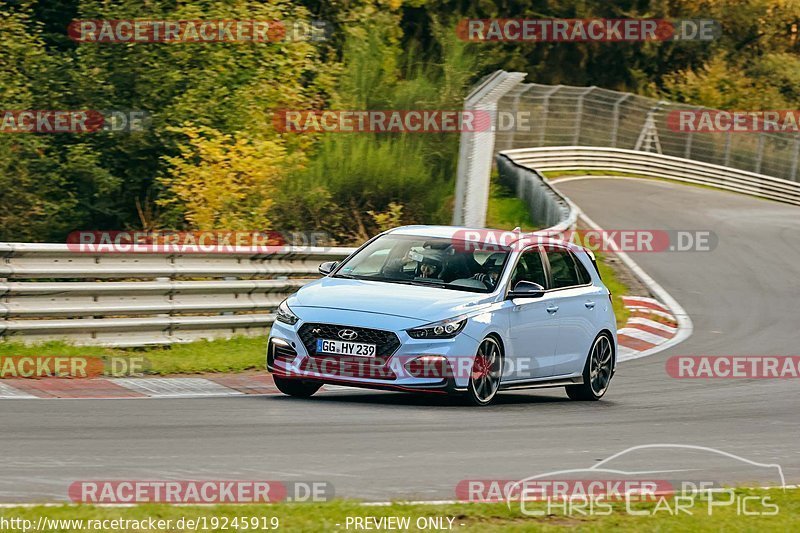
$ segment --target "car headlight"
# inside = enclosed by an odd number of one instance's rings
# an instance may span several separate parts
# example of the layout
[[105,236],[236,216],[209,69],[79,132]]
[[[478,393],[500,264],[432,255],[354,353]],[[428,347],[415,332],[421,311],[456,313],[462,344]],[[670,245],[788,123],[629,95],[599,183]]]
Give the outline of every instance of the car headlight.
[[293,325],[298,322],[299,318],[294,314],[288,306],[287,302],[285,299],[278,307],[276,311],[276,320],[291,325]]
[[417,328],[406,330],[410,337],[417,339],[445,339],[452,338],[459,334],[464,328],[467,322],[467,318],[461,317],[440,321]]

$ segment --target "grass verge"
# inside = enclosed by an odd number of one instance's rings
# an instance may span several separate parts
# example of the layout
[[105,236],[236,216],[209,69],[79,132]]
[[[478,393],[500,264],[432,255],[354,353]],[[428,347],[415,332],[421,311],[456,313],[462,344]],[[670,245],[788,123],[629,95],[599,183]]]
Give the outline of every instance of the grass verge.
[[490,187],[490,195],[488,203],[486,221],[486,227],[491,228],[505,230],[512,230],[517,227],[520,227],[522,231],[533,231],[539,229],[532,221],[528,208],[523,200],[512,195],[511,191],[494,180],[493,180]]
[[[614,502],[608,515],[591,515],[555,508],[541,516],[531,516],[521,513],[518,504],[509,508],[504,504],[410,505],[366,506],[353,501],[337,501],[326,503],[300,504],[195,506],[144,505],[120,508],[81,506],[10,508],[0,509],[0,521],[14,519],[29,520],[34,527],[42,516],[50,520],[139,520],[156,519],[171,520],[171,527],[159,531],[193,531],[194,527],[187,527],[186,520],[205,520],[207,527],[196,529],[210,531],[263,531],[274,529],[271,519],[277,517],[278,529],[293,532],[342,531],[355,530],[352,519],[358,517],[408,519],[408,527],[392,528],[401,531],[413,531],[447,529],[458,531],[553,531],[567,529],[581,531],[649,531],[672,532],[731,531],[797,531],[800,526],[800,490],[737,490],[734,495],[721,494],[716,501],[730,500],[731,505],[714,505],[710,514],[707,500],[699,498],[681,513],[674,514],[675,502],[670,499],[655,503],[634,503],[630,508],[643,514],[637,516],[627,512],[624,502]],[[49,523],[45,531],[71,532],[81,531],[79,523]],[[232,527],[233,520],[257,517],[271,527]],[[763,515],[745,516],[740,503],[748,497],[746,508],[751,512],[772,512],[777,505],[777,513],[770,516]],[[115,531],[158,531],[145,525],[141,529],[104,527],[96,530]],[[430,523],[425,518],[440,519],[441,528],[419,527]],[[545,510],[544,504],[532,504],[527,509]],[[385,531],[389,528],[377,526],[370,529]],[[177,522],[184,518],[183,528]]]
[[630,314],[629,310],[624,304],[622,297],[629,294],[629,287],[622,282],[615,269],[608,261],[608,257],[598,252],[594,252],[602,280],[611,293],[612,305],[615,315],[618,327],[622,327],[626,324]]
[[239,372],[252,369],[263,369],[267,337],[248,337],[240,336],[228,339],[194,341],[190,343],[127,349],[89,346],[77,346],[63,342],[51,342],[29,345],[18,343],[0,343],[0,357],[23,356],[95,357],[107,360],[116,357],[127,357],[136,356],[145,358],[145,373],[157,375],[176,374],[188,374],[212,372]]

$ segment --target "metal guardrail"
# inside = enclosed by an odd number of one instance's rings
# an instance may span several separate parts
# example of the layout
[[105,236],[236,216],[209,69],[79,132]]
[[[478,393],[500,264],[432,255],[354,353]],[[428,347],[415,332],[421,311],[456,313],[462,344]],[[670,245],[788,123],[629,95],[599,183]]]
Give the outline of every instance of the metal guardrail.
[[550,234],[566,231],[574,228],[577,221],[578,211],[569,200],[559,192],[551,187],[542,175],[537,171],[514,162],[510,157],[501,153],[496,158],[500,182],[515,192],[517,197],[525,201],[533,223],[538,227],[547,228]]
[[649,152],[611,148],[576,146],[558,146],[507,150],[500,153],[517,164],[539,171],[598,170],[629,173],[704,185],[796,205],[800,205],[800,183],[746,171],[698,161]]
[[279,252],[267,254],[245,247],[226,252],[180,254],[165,252],[128,253],[116,252],[79,251],[65,244],[0,243],[0,339],[30,343],[51,340],[63,340],[82,345],[137,346],[191,341],[195,339],[264,334],[273,321],[272,310],[288,295],[318,276],[317,268],[320,262],[344,259],[354,248],[283,247]]

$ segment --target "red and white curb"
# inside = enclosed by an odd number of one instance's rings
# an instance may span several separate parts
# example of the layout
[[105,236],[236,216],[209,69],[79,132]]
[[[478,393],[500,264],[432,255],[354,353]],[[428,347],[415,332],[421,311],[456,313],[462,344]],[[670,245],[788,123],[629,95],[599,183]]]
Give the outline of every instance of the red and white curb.
[[[50,378],[32,379],[28,378],[0,379],[0,399],[125,399],[148,398],[198,398],[255,395],[270,395],[279,394],[271,375],[265,372],[261,374],[249,374],[243,375],[229,374],[205,378],[191,377],[147,378],[90,378],[86,379]],[[340,386],[325,385],[320,392],[334,392],[354,389]]]
[[622,299],[630,314],[627,323],[617,332],[618,348],[618,362],[640,358],[642,353],[651,351],[675,338],[679,331],[678,320],[666,306],[657,300],[647,297],[626,296]]

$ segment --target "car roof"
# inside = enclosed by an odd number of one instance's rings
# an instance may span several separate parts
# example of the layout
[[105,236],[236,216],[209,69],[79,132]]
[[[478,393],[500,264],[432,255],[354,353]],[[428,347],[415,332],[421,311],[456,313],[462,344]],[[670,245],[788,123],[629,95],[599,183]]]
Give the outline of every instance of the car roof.
[[458,226],[430,225],[410,225],[395,228],[385,232],[400,235],[437,238],[458,238],[463,239],[468,236],[472,240],[484,244],[497,245],[501,239],[504,245],[509,246],[523,239],[529,239],[540,244],[558,244],[574,250],[585,250],[585,248],[574,243],[553,238],[539,232],[526,232],[485,228],[477,228]]

